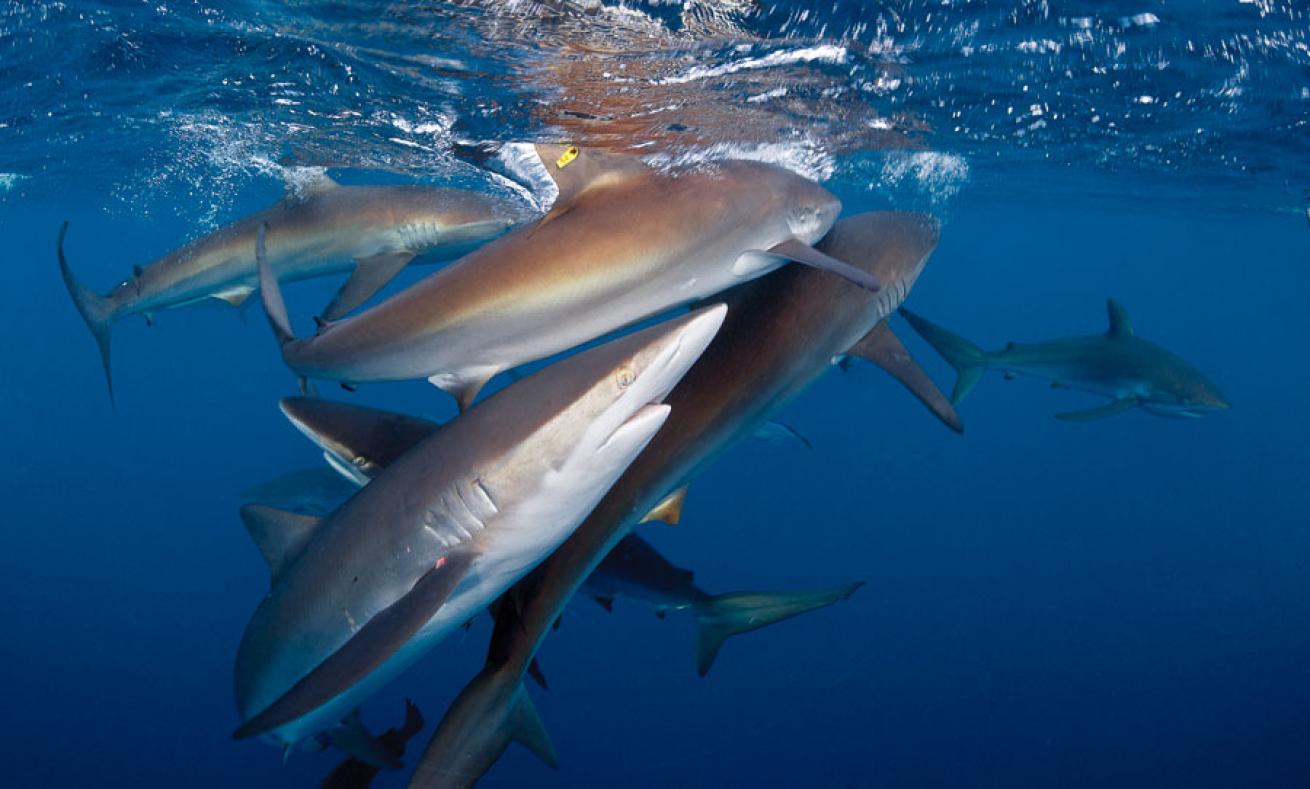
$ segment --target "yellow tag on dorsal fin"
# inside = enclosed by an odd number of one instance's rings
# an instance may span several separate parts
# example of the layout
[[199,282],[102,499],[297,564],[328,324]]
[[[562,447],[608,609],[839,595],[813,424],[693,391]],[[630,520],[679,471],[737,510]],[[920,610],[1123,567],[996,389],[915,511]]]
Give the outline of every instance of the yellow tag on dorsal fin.
[[579,154],[579,149],[575,146],[570,146],[559,157],[556,162],[557,168],[562,169],[576,159]]
[[680,520],[688,486],[684,485],[668,495],[646,514],[639,523],[645,523],[653,521],[660,521],[672,525],[678,524]]

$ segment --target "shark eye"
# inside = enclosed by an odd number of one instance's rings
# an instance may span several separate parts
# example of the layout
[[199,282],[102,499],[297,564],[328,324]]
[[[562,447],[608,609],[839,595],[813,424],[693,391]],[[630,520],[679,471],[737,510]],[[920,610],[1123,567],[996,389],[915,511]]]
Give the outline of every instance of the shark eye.
[[616,379],[620,387],[625,388],[631,385],[635,377],[633,372],[629,367],[624,367],[617,370]]

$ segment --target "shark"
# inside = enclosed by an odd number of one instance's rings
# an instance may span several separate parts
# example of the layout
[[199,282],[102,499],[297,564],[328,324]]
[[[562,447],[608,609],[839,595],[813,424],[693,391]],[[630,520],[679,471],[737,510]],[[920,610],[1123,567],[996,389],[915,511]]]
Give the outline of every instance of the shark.
[[639,522],[679,522],[689,484],[699,471],[737,441],[746,438],[835,364],[847,358],[868,359],[892,374],[950,428],[961,429],[956,413],[889,328],[886,320],[910,291],[939,239],[938,223],[930,216],[915,213],[877,212],[847,217],[835,225],[816,248],[876,276],[883,287],[875,293],[809,267],[789,266],[721,295],[730,313],[716,340],[668,398],[674,409],[672,419],[566,542],[506,594],[508,601],[497,619],[483,670],[455,697],[428,744],[409,785],[416,787],[468,787],[486,772],[512,742],[519,742],[551,765],[556,755],[523,682],[528,665],[572,596],[603,560]]
[[113,323],[139,313],[152,322],[154,312],[211,300],[241,307],[259,284],[254,250],[257,228],[268,224],[267,251],[270,268],[280,280],[293,281],[353,270],[321,317],[326,320],[340,317],[368,300],[418,255],[450,259],[528,219],[533,212],[519,200],[468,190],[412,185],[341,185],[322,172],[300,178],[276,205],[210,232],[148,264],[133,267],[133,273],[103,296],[82,283],[74,276],[63,251],[69,223],[60,228],[57,249],[62,277],[75,305],[97,342],[111,399],[114,392],[110,364],[110,336]]
[[663,400],[708,345],[725,318],[726,306],[715,303],[571,356],[502,389],[405,452],[339,508],[323,519],[251,504],[242,508],[242,519],[269,566],[272,586],[253,614],[237,650],[234,686],[241,723],[234,738],[259,737],[287,747],[325,733],[332,742],[361,701],[492,601],[563,541],[658,432],[672,410]]
[[[610,612],[616,596],[648,603],[662,619],[667,611],[690,611],[697,625],[697,672],[705,677],[727,637],[752,631],[848,598],[862,585],[860,581],[822,589],[780,592],[738,592],[715,595],[704,592],[693,581],[693,572],[674,566],[637,534],[629,534],[613,549],[586,580],[581,591]],[[321,448],[332,469],[322,469],[348,486],[364,485],[376,474],[423,439],[441,429],[438,422],[369,407],[318,398],[292,397],[281,400],[280,409],[294,426]],[[327,486],[314,476],[303,473],[281,478],[288,484],[259,486],[258,490],[268,490],[300,505],[318,500],[320,506],[333,500],[320,494]],[[546,682],[538,666],[528,671],[544,688]],[[307,483],[303,492],[293,483],[303,480]]]
[[1108,402],[1100,406],[1055,414],[1058,420],[1077,422],[1093,421],[1138,408],[1154,415],[1185,419],[1195,418],[1230,407],[1227,398],[1196,368],[1178,356],[1137,335],[1127,311],[1115,299],[1107,299],[1108,329],[1102,334],[1067,338],[1029,344],[1009,343],[1001,350],[989,352],[907,309],[899,310],[902,316],[958,373],[950,402],[958,405],[988,370],[1001,371],[1008,380],[1021,375],[1049,380],[1053,388],[1073,389],[1107,397]]
[[532,162],[556,195],[545,216],[492,241],[392,297],[341,321],[321,322],[315,335],[295,337],[273,277],[260,291],[286,363],[298,377],[336,380],[348,388],[363,383],[425,378],[454,397],[466,409],[489,379],[498,373],[564,351],[679,306],[690,304],[794,261],[828,271],[873,291],[880,286],[872,275],[811,247],[839,216],[841,202],[822,186],[783,168],[754,161],[723,161],[709,167],[655,168],[637,157],[573,146],[536,144]]
[[642,537],[630,532],[609,552],[583,584],[580,590],[610,612],[616,597],[624,597],[650,605],[662,619],[669,610],[690,612],[696,622],[696,652],[697,672],[702,677],[707,675],[727,638],[756,630],[847,599],[864,584],[858,581],[827,588],[784,592],[733,592],[714,595],[705,592],[694,582],[694,572],[673,565]]
[[[371,786],[381,767],[365,761],[355,756],[348,756],[345,760],[338,764],[320,784],[321,789],[364,789]],[[407,699],[405,703],[405,717],[401,726],[391,728],[376,737],[379,747],[384,749],[398,761],[403,756],[408,742],[423,729],[425,722],[420,710],[412,701]]]

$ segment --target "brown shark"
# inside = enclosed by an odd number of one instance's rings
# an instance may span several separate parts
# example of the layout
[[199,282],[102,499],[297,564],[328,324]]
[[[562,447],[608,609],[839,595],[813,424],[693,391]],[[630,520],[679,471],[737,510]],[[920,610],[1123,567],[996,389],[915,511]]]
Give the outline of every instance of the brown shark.
[[335,379],[347,384],[425,378],[456,397],[462,408],[470,404],[486,381],[499,372],[558,353],[674,307],[690,303],[766,273],[791,260],[832,271],[873,291],[879,287],[873,275],[808,247],[828,230],[840,211],[840,203],[828,190],[790,171],[758,162],[728,161],[710,167],[660,171],[633,157],[574,147],[536,145],[536,165],[544,167],[559,195],[545,217],[483,246],[399,294],[350,318],[322,325],[315,336],[295,339],[274,282],[260,290],[288,365],[299,377]]
[[567,541],[509,593],[512,600],[498,619],[484,670],[456,697],[429,743],[410,785],[417,787],[470,786],[491,766],[511,741],[520,741],[551,763],[554,753],[521,681],[528,665],[569,599],[634,525],[653,514],[661,520],[677,520],[686,483],[728,446],[750,434],[821,375],[835,359],[848,355],[869,358],[890,371],[954,430],[960,426],[947,400],[920,371],[887,327],[886,320],[908,293],[938,240],[937,221],[920,214],[876,213],[850,217],[837,224],[818,247],[826,254],[852,263],[881,280],[884,288],[876,294],[807,268],[790,267],[724,295],[730,314],[717,338],[669,398],[675,416]]
[[258,227],[268,224],[267,253],[271,270],[281,281],[300,280],[355,269],[324,313],[326,319],[337,318],[366,301],[416,256],[429,254],[451,258],[527,219],[530,213],[517,201],[465,190],[403,185],[360,186],[340,185],[323,174],[291,191],[276,205],[211,232],[149,264],[135,267],[133,275],[102,296],[76,280],[64,256],[65,223],[59,234],[58,253],[63,279],[78,309],[98,343],[112,400],[113,392],[109,360],[110,329],[114,322],[138,313],[150,317],[154,312],[212,299],[240,306],[259,284],[254,245]]

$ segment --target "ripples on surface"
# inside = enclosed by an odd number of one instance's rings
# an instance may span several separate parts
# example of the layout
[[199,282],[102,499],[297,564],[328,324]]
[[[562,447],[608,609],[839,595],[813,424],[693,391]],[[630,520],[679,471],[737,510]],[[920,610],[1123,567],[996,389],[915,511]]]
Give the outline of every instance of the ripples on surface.
[[1059,165],[1084,174],[1125,171],[1168,177],[1181,191],[1209,190],[1229,201],[1297,205],[1310,178],[1310,13],[1294,2],[935,2],[864,3],[634,2],[378,3],[344,0],[330,4],[157,2],[153,4],[7,3],[0,14],[0,57],[6,77],[0,109],[0,190],[50,191],[70,182],[109,192],[130,204],[146,191],[189,196],[189,215],[212,222],[240,184],[288,164],[364,168],[446,180],[477,177],[451,150],[456,141],[556,139],[639,149],[667,160],[734,155],[772,157],[813,176],[888,189],[911,187],[946,199],[966,180],[996,188],[1019,167]]

